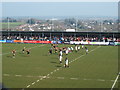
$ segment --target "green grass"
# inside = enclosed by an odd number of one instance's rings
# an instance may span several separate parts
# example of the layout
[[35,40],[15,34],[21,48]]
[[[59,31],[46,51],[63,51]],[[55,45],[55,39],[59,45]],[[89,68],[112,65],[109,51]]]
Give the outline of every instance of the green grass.
[[[48,50],[50,47],[50,45],[40,44],[3,44],[3,52],[2,50],[3,56],[3,61],[2,59],[3,67],[3,83],[6,87],[11,88],[26,88],[28,84],[29,85],[31,86],[28,88],[111,88],[112,85],[114,81],[110,81],[115,79],[117,75],[118,67],[118,47],[116,46],[100,46],[102,47],[96,46],[87,46],[89,50],[89,51],[94,50],[87,55],[85,55],[85,51],[84,49],[76,53],[77,52],[70,53],[68,56],[69,61],[71,61],[77,58],[79,58],[77,60],[71,63],[70,64],[70,68],[64,68],[64,61],[63,64],[59,64],[58,55],[59,54],[48,55]],[[20,50],[24,47],[28,48],[32,47],[30,56],[25,55],[27,54],[22,54]],[[12,58],[12,54],[9,52],[14,49],[19,50],[16,54],[16,58]],[[37,76],[47,76],[45,75],[49,74],[49,78],[44,79],[40,81],[37,82],[36,81],[41,78]],[[59,47],[69,46],[73,46],[71,45],[59,45]],[[64,54],[63,57],[63,62],[66,56]],[[53,72],[53,71],[57,69],[59,68],[60,69],[55,72]],[[4,74],[9,74],[9,76],[5,76]],[[33,82],[36,82],[35,84],[31,85]],[[118,83],[116,83],[115,87],[117,87]],[[14,75],[23,75],[21,76],[16,76]],[[52,72],[54,74],[50,74]],[[81,57],[79,56],[84,55]],[[43,45],[45,46],[40,46]],[[32,77],[27,77],[30,76]]]
[[[21,22],[10,22],[9,24],[9,28],[14,28],[20,25],[23,25],[25,23]],[[3,23],[1,24],[0,22],[0,28],[4,29],[8,29],[8,23]]]

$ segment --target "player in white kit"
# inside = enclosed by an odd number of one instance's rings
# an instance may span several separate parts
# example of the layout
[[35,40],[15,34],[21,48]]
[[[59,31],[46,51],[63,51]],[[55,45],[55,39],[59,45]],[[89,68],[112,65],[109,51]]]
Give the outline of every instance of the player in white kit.
[[84,47],[84,45],[82,45],[82,50]]
[[63,54],[61,49],[60,52],[61,57]]
[[77,45],[76,44],[75,49],[76,53],[78,49]]
[[66,54],[67,56],[69,51],[67,48],[65,52]]
[[72,46],[71,49],[72,53],[74,49],[73,48]]
[[68,67],[69,67],[69,63],[68,58],[65,58],[65,65],[63,66]]
[[59,54],[59,59],[61,65],[62,63],[62,55]]
[[88,54],[88,49],[89,48],[85,47],[86,51],[86,54]]
[[80,50],[80,46],[78,46],[78,52]]

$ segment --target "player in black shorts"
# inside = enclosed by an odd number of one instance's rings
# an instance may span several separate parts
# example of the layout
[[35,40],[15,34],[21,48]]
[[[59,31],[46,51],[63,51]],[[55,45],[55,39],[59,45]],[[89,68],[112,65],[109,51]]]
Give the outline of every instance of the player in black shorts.
[[29,49],[26,51],[28,56],[30,54],[30,50]]
[[85,46],[86,54],[88,54],[88,48],[86,47]]
[[49,49],[49,54],[52,54],[52,49],[53,48]]
[[54,44],[53,48],[55,49],[56,47]]
[[12,50],[13,58],[15,58],[15,56],[16,50],[14,50],[16,49]]
[[25,51],[25,46],[22,50],[23,55]]

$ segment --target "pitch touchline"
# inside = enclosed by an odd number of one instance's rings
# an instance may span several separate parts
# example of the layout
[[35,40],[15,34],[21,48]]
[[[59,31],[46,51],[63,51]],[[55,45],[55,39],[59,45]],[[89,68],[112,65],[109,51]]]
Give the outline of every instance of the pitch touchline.
[[[35,46],[31,48],[29,46],[29,49],[32,49],[33,48],[45,46],[46,45],[42,45],[40,46]],[[6,55],[11,53],[12,52],[7,52],[9,53],[0,54],[1,55]],[[18,50],[15,52],[20,52],[22,50]]]
[[111,90],[113,90],[114,87],[119,77],[120,72],[119,72],[111,88]]
[[[28,88],[41,80],[43,80],[43,79],[48,77],[57,71],[58,71],[63,67],[59,67],[61,68],[58,68],[54,70],[45,76],[39,79],[34,82],[33,82],[30,84],[25,87]],[[86,55],[85,53],[84,55],[79,56],[79,57],[74,59],[73,61],[72,59],[72,62],[75,61],[80,58]],[[102,47],[100,46],[98,46],[98,47],[90,51],[89,53],[97,49],[98,48]],[[21,89],[24,90],[24,89],[25,88]],[[70,63],[71,63],[71,62],[70,61]]]

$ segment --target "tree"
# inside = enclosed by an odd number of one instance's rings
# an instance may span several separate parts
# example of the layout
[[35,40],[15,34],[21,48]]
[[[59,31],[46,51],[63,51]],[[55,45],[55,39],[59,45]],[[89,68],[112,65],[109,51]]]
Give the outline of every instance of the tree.
[[26,22],[29,24],[35,24],[35,20],[31,18],[32,19],[30,19]]
[[68,25],[72,25],[76,23],[76,19],[72,18],[68,18],[70,19],[65,19],[65,23]]
[[3,18],[2,22],[17,22],[17,20],[9,17],[8,17],[4,19]]

